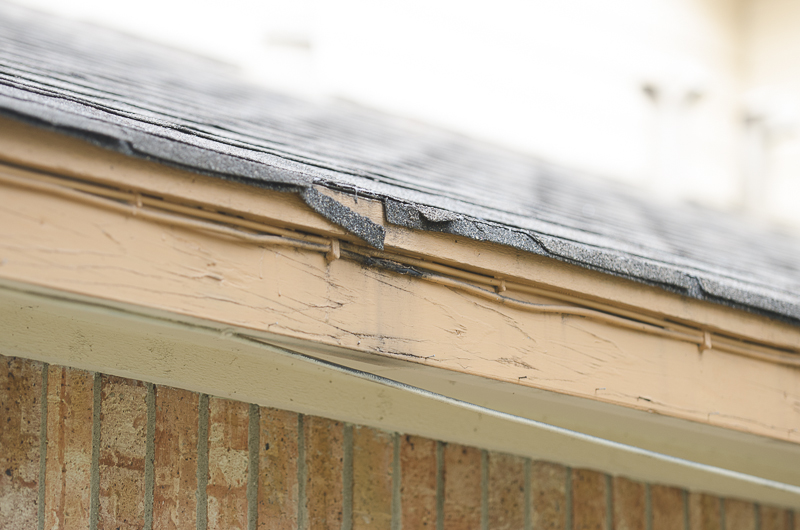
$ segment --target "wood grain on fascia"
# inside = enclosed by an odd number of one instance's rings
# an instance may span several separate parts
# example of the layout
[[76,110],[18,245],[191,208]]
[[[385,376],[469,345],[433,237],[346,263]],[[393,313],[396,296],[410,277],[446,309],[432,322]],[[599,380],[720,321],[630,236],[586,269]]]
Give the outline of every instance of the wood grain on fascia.
[[[84,179],[127,190],[134,182],[142,193],[191,204],[202,204],[213,210],[229,211],[236,216],[307,230],[332,237],[345,237],[349,235],[338,226],[314,213],[296,196],[193,173],[113,152],[78,139],[13,120],[2,118],[0,122],[0,157],[16,166],[37,168],[46,172]],[[558,290],[578,293],[582,291],[596,299],[606,298],[629,307],[637,304],[649,312],[664,314],[676,321],[696,319],[705,324],[724,329],[753,341],[770,340],[791,348],[798,343],[798,328],[790,324],[771,321],[766,325],[766,318],[718,305],[689,301],[682,297],[655,287],[644,288],[641,284],[510,248],[440,233],[387,226],[386,246],[398,248],[415,255],[449,262],[462,269],[489,270],[501,275],[521,278],[549,285]],[[386,224],[379,201],[328,191],[349,207],[379,224]]]
[[167,530],[181,530],[186,527],[194,528],[196,523],[197,499],[197,465],[199,402],[199,395],[189,391],[162,386],[156,386],[155,391],[156,416],[155,422],[154,459],[153,528]]
[[[0,271],[3,279],[74,292],[80,285],[80,294],[153,308],[376,355],[402,354],[404,360],[610,403],[789,441],[800,440],[800,414],[790,405],[800,398],[797,369],[712,349],[699,356],[697,345],[581,317],[531,312],[459,292],[448,287],[344,258],[329,263],[321,252],[254,245],[184,227],[137,218],[126,211],[113,211],[20,187],[3,185],[4,207],[0,214],[0,249],[7,260]],[[733,380],[742,382],[734,393],[729,388]],[[379,311],[375,308],[388,300],[392,304]],[[18,170],[0,168],[4,175]],[[512,294],[527,300],[524,293]]]
[[5,530],[28,530],[36,527],[38,519],[38,501],[42,386],[42,363],[0,355],[0,526]]
[[212,530],[247,530],[247,485],[249,454],[248,445],[249,415],[249,404],[220,398],[210,397],[209,402],[208,450],[207,518],[207,529]]
[[48,376],[47,451],[45,481],[45,528],[88,528],[90,521],[93,409],[93,373],[65,367],[50,366]]

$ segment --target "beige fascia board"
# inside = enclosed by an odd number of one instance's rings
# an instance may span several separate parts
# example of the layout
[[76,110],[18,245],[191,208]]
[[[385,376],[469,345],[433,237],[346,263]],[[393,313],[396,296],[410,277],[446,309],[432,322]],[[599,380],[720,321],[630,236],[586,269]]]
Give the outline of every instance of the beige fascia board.
[[[800,350],[800,328],[761,316],[715,304],[684,297],[653,287],[496,244],[473,241],[459,236],[406,229],[386,223],[381,202],[321,188],[322,192],[334,197],[345,205],[386,228],[386,250],[482,274],[537,287],[556,293],[705,329],[746,341],[796,351]],[[160,197],[177,203],[206,208],[257,222],[358,243],[358,238],[313,212],[295,195],[276,192],[205,176],[126,156],[95,146],[84,141],[5,118],[0,118],[0,161],[53,174],[102,184],[118,189]]]
[[[729,339],[715,337],[710,351],[679,338],[688,332],[678,325],[673,335],[653,334],[661,328],[645,322],[660,315],[632,304],[655,292],[680,306],[704,304],[643,286],[503,248],[446,236],[388,227],[390,247],[383,255],[398,259],[425,259],[431,268],[459,265],[460,278],[439,275],[430,282],[363,265],[352,259],[326,260],[330,238],[342,239],[343,252],[371,253],[354,239],[312,212],[295,197],[182,172],[120,156],[65,137],[21,126],[19,134],[0,134],[0,152],[18,164],[48,169],[49,175],[11,167],[0,168],[4,206],[0,211],[0,278],[236,326],[286,341],[299,340],[348,352],[368,362],[389,358],[432,372],[470,375],[519,387],[539,389],[650,413],[787,441],[800,440],[798,410],[800,387],[796,355],[770,351],[770,340],[752,350],[768,360],[717,350]],[[469,283],[472,273],[481,273],[486,280],[507,282],[507,293],[524,301],[570,309],[572,313],[531,314]],[[798,330],[752,315],[714,306],[715,315],[747,320],[763,340],[773,326],[788,345]],[[586,317],[581,306],[601,300],[603,314],[635,312],[644,320],[630,328]],[[585,284],[603,289],[616,285],[631,297],[626,306],[571,287]],[[167,216],[135,205],[145,193],[179,208]],[[282,236],[252,236],[253,226],[292,236],[304,248],[277,245]],[[107,194],[120,200],[112,208],[81,188],[104,183]],[[382,222],[380,204],[362,199],[350,205]],[[231,215],[213,231],[198,228],[196,219],[209,220],[221,210]],[[562,281],[557,287],[530,279],[541,276]],[[503,275],[503,264],[512,263],[521,275]],[[703,322],[692,322],[692,332],[700,332]],[[243,217],[248,226],[229,227]],[[186,203],[206,209],[185,211]]]
[[[644,450],[466,403],[329,363],[260,342],[245,330],[170,314],[145,314],[134,308],[5,281],[0,287],[0,354],[117,375],[268,406],[457,443],[629,477],[636,480],[790,508],[800,508],[800,487]],[[305,347],[314,350],[315,344],[307,343]]]
[[[371,374],[484,408],[684,460],[800,487],[800,467],[786,466],[786,462],[800,461],[800,445],[718,427],[557,393],[376,355],[366,356],[360,352],[300,339],[236,327],[147,307],[139,307],[7,280],[0,280],[0,314],[12,315],[4,331],[12,331],[19,316],[28,313],[22,320],[27,330],[37,321],[40,309],[72,314],[73,309],[89,318],[97,312],[117,315],[119,325],[126,325],[122,318],[174,324],[182,328],[215,333],[229,338],[235,334],[364,373]],[[82,360],[81,348],[93,349],[94,343],[82,332],[64,333],[64,341],[76,356],[53,361],[89,369],[101,368],[73,364]],[[24,339],[15,338],[11,341],[0,340],[0,348],[8,347],[24,353]],[[121,375],[136,378],[153,378],[153,373],[132,371]],[[170,384],[184,387],[183,375],[171,374]],[[39,325],[51,330],[43,333],[52,335],[61,327],[52,328],[46,321]],[[4,328],[0,324],[0,336],[14,337],[13,333],[3,334]],[[114,370],[113,363],[106,364],[102,370]],[[327,416],[339,417],[332,409]],[[5,305],[1,301],[4,297],[11,302]],[[168,351],[158,345],[155,350]],[[201,388],[196,391],[216,392]]]
[[433,367],[420,368],[416,365],[394,359],[367,357],[343,349],[275,336],[258,336],[265,342],[352,369],[373,374],[475,405],[616,442],[687,460],[793,485],[800,486],[800,466],[787,466],[787,462],[800,462],[800,445],[743,432],[597,401]]

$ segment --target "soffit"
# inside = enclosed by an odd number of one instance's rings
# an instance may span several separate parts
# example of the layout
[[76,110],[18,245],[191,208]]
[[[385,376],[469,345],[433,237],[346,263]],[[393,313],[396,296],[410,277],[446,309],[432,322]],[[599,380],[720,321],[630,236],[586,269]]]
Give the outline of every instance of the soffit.
[[[0,353],[157,383],[268,406],[411,434],[581,467],[644,481],[777,505],[800,507],[797,471],[776,466],[780,458],[796,458],[798,446],[711,430],[691,432],[684,444],[694,442],[698,447],[688,449],[700,462],[657,452],[672,447],[656,443],[657,451],[642,449],[465,402],[351,368],[266,344],[247,330],[161,312],[24,285],[0,282],[0,311],[9,317],[0,321]],[[705,464],[702,447],[719,448],[719,453],[734,452],[736,457]],[[612,418],[613,431],[637,425]],[[305,342],[303,349],[315,355],[321,354],[316,344]],[[608,415],[608,410],[590,408],[584,412]],[[765,451],[776,453],[765,459],[751,457]],[[538,401],[547,410],[547,397]]]

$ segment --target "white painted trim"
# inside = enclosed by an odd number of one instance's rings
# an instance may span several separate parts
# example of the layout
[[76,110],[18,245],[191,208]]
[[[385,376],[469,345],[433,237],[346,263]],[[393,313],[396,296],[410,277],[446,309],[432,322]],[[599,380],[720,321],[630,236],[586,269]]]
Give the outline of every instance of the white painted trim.
[[634,447],[480,406],[265,343],[250,332],[154,311],[109,306],[103,302],[4,281],[0,290],[0,354],[18,356],[164,384],[308,414],[318,415],[393,431],[407,433],[586,468],[645,481],[782,506],[800,508],[800,487]]

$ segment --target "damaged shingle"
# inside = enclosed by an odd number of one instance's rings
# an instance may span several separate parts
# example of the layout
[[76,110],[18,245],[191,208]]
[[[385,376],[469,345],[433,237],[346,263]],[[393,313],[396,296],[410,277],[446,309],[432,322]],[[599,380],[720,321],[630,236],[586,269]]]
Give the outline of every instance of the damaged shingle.
[[730,305],[800,324],[800,239],[751,225],[740,219],[691,206],[664,207],[617,184],[602,181],[431,127],[425,127],[344,103],[317,105],[282,96],[237,80],[233,72],[223,65],[95,27],[66,22],[0,2],[0,114],[84,139],[104,148],[218,177],[301,195],[307,206],[377,248],[384,247],[384,228],[319,191],[319,186],[383,201],[387,223],[412,229],[441,232],[503,245],[656,286],[694,298]]
[[349,208],[309,186],[301,192],[301,196],[305,203],[318,213],[332,222],[342,227],[360,238],[375,248],[383,249],[386,229],[367,218],[358,214]]

